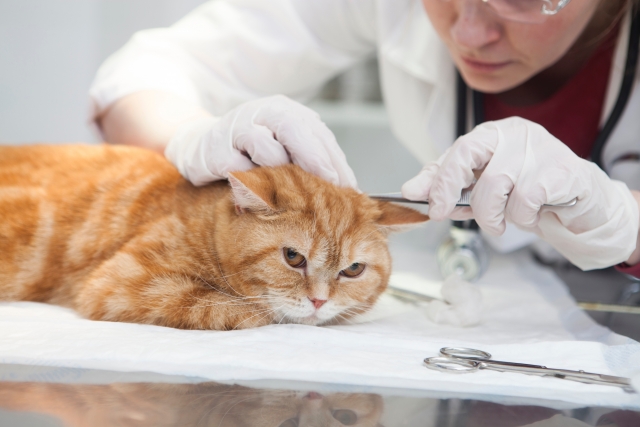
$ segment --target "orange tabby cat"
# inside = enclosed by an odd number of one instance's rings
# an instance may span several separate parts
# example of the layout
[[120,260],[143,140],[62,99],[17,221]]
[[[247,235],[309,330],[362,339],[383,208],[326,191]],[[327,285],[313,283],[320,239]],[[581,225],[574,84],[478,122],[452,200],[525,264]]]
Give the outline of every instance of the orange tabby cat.
[[90,319],[145,323],[190,329],[226,329],[245,328],[280,322],[322,324],[369,310],[388,283],[391,263],[386,240],[387,232],[426,221],[428,217],[411,209],[373,200],[353,190],[334,186],[292,165],[234,173],[229,180],[195,188],[162,156],[129,146],[52,146],[0,147],[0,300],[40,301],[71,307]]

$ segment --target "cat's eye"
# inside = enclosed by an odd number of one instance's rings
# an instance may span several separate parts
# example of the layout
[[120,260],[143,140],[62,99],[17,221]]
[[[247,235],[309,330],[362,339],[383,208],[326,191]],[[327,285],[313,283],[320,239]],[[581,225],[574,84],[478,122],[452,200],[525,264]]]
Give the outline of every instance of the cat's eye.
[[291,418],[281,423],[279,427],[298,427],[299,423],[299,422],[297,418]]
[[340,270],[340,275],[350,278],[354,278],[360,275],[361,275],[365,268],[366,264],[362,263],[353,263],[352,265],[345,269],[341,271]]
[[342,424],[347,426],[354,425],[358,419],[357,415],[354,411],[345,409],[336,410],[332,411],[332,416],[338,421]]
[[291,248],[283,248],[283,253],[285,260],[291,267],[298,268],[303,268],[306,264],[306,258],[302,255]]

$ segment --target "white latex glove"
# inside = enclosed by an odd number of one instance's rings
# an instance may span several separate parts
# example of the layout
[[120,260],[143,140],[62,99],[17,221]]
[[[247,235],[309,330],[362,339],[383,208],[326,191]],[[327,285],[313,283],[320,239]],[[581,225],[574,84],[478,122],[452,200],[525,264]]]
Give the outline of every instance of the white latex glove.
[[203,185],[210,182],[227,178],[230,171],[245,171],[257,166],[276,166],[293,162],[307,171],[335,184],[352,187],[357,187],[355,176],[333,134],[320,119],[316,112],[282,95],[278,95],[244,103],[219,118],[206,119],[187,124],[178,129],[165,150],[165,155],[177,168],[183,176],[195,185]]
[[[574,264],[584,270],[608,267],[627,260],[635,248],[639,225],[638,205],[630,191],[624,183],[612,180],[595,164],[580,158],[541,126],[521,118],[516,117],[479,125],[468,134],[461,137],[435,162],[426,165],[418,175],[403,185],[402,192],[404,197],[414,200],[430,199],[429,215],[433,220],[475,218],[480,227],[490,234],[501,235],[508,220],[521,229],[533,232],[549,243]],[[485,169],[473,188],[469,208],[454,207],[462,190],[472,184],[475,172]],[[556,204],[569,202],[577,197],[578,201],[574,207],[543,207],[542,204]]]

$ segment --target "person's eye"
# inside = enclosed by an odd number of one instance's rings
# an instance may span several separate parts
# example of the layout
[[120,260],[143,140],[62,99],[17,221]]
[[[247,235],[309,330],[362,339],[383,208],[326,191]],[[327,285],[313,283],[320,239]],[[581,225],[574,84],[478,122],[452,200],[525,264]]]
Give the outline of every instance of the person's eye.
[[332,411],[332,416],[343,425],[349,426],[353,425],[357,422],[358,418],[356,413],[351,410],[342,409],[340,410],[336,410]]
[[360,263],[353,263],[352,265],[345,269],[341,271],[340,270],[340,275],[350,278],[354,278],[362,274],[362,273],[365,269],[366,264]]
[[285,260],[291,267],[298,268],[303,268],[306,264],[306,258],[302,255],[291,248],[283,248],[283,253]]

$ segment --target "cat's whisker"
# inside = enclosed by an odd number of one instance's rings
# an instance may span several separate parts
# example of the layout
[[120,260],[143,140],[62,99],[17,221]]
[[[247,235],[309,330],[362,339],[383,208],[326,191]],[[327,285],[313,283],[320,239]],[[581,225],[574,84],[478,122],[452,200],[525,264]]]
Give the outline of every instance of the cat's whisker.
[[[239,292],[229,284],[227,278],[241,273],[243,272],[239,272],[229,275],[225,275],[223,271],[219,260],[216,255],[217,268],[220,274],[219,277],[223,279],[228,288],[229,288],[237,295],[232,295],[225,292],[221,289],[212,285],[198,274],[195,275],[212,289],[231,298],[243,299],[244,298],[252,298]],[[207,261],[213,269],[215,269],[211,261],[207,259]],[[202,266],[199,267],[202,268]]]
[[200,273],[202,272],[202,268],[204,268],[199,264],[198,263],[199,268],[199,272],[195,273],[196,277],[205,284],[213,290],[217,290],[217,288],[210,283],[205,279],[204,279]]
[[226,277],[223,270],[222,269],[219,258],[216,255],[216,260],[220,274],[227,286],[232,289],[232,291],[239,295],[245,297],[243,296],[246,296],[239,292],[231,286],[226,278]]
[[237,329],[240,325],[249,320],[261,314],[266,312],[267,314],[260,318],[259,320],[278,310],[280,308],[284,306],[284,304],[274,309],[270,308],[263,310],[261,310],[256,314],[246,319],[239,323],[233,328],[231,329]]
[[[220,305],[235,306],[258,304],[258,301],[247,301],[248,298],[238,298],[231,301],[225,301],[213,302],[208,299],[198,297],[192,294],[189,295],[193,298],[202,301],[211,302],[211,304],[199,305],[193,305],[193,307],[204,307]],[[278,299],[267,295],[255,297],[258,299],[263,300],[267,302],[272,301],[278,301]]]
[[282,321],[289,316],[289,313],[291,313],[292,309],[289,309],[287,312],[282,315],[282,317],[278,323],[278,325],[281,324]]
[[241,325],[249,320],[254,318],[266,312],[268,316],[269,310],[263,310],[265,311],[261,311],[247,318],[234,326],[231,330],[238,330],[240,326]]
[[232,287],[231,289],[239,295],[232,295],[226,292],[221,289],[213,287],[209,284],[209,285],[212,289],[213,290],[235,300],[241,300],[243,301],[247,299],[263,299],[269,295],[258,295],[254,296],[241,294],[236,291]]
[[189,306],[182,306],[180,307],[186,309],[197,308],[205,308],[217,306],[238,307],[252,305],[255,303],[232,303],[226,302],[222,301],[224,302],[220,302],[208,304],[196,304]]
[[339,314],[335,317],[338,318],[339,318],[341,322],[346,322],[346,324],[354,324],[354,322],[350,319],[341,314]]
[[[233,300],[240,301],[242,301],[248,298],[252,298],[253,297],[247,296],[242,296],[242,297],[229,294],[222,290],[218,288],[211,286],[209,283],[205,282],[211,289],[211,290],[224,295],[228,297]],[[203,281],[203,278],[199,280]]]

